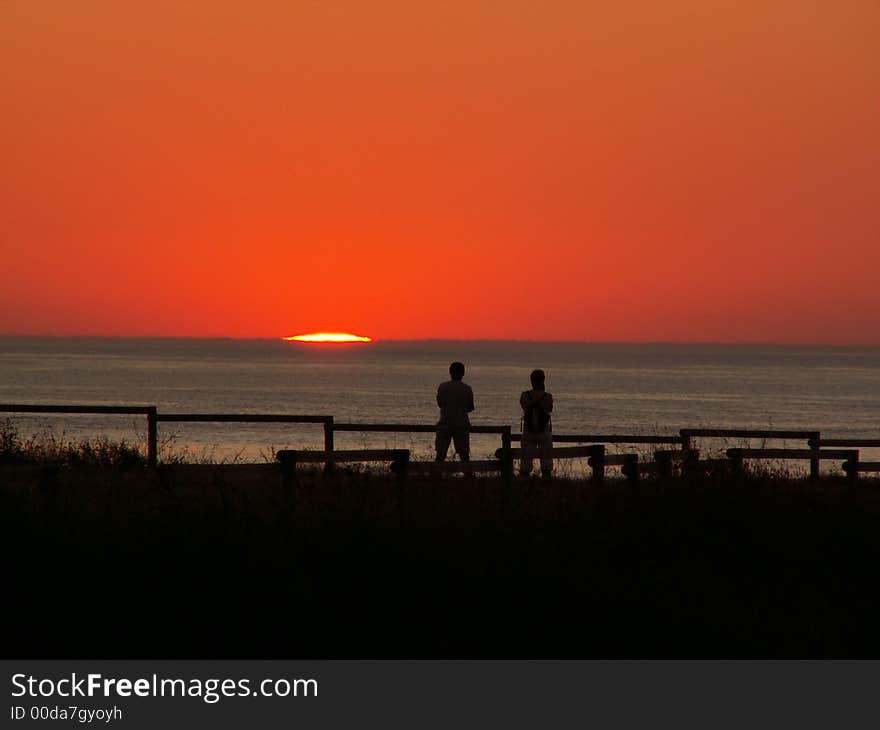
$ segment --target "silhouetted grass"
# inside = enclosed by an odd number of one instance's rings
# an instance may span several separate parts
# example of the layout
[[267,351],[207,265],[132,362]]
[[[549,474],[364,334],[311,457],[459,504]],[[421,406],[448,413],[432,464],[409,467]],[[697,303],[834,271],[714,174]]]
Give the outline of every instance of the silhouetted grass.
[[217,465],[170,463],[151,469],[90,458],[21,459],[17,440],[6,439],[0,475],[0,541],[11,632],[6,649],[8,656],[176,657],[609,656],[873,656],[880,653],[876,567],[880,558],[880,504],[873,479],[852,490],[842,479],[804,480],[762,476],[737,480],[723,474],[692,480],[644,480],[636,488],[612,479],[602,489],[585,480],[517,481],[508,496],[498,478],[409,479],[403,488],[393,475],[363,469],[301,470],[295,484],[284,482],[278,465]]
[[0,421],[0,464],[51,464],[64,467],[73,466],[96,466],[126,469],[145,466],[147,462],[141,447],[123,440],[113,441],[102,435],[93,439],[78,439],[68,438],[64,432],[57,436],[51,430],[23,436],[11,420]]

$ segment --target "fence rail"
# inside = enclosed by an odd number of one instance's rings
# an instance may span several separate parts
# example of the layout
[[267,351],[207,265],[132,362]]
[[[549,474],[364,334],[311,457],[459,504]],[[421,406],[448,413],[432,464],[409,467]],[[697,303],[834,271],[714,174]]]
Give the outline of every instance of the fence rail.
[[[554,443],[593,443],[616,444],[682,444],[682,436],[667,436],[657,435],[653,436],[635,435],[605,434],[559,434],[553,433],[552,439]],[[523,434],[517,433],[510,436],[513,441],[521,441]]]
[[[334,431],[349,432],[378,432],[401,433],[435,433],[440,427],[436,424],[409,424],[353,423],[337,422],[333,425]],[[490,425],[482,426],[477,425],[469,428],[470,434],[501,434],[510,433],[510,426],[494,426]]]
[[150,466],[155,466],[157,462],[158,443],[157,428],[157,406],[130,406],[38,404],[0,404],[0,412],[15,413],[77,414],[112,415],[146,415],[148,423],[147,446],[147,461]]
[[857,477],[858,473],[880,472],[880,462],[865,462],[849,460],[843,464],[843,470],[853,478]]
[[[166,422],[200,422],[275,423],[322,424],[324,429],[324,451],[334,451],[334,435],[333,416],[321,415],[265,414],[212,414],[178,413],[176,414],[157,414],[156,420]],[[327,461],[328,468],[332,465],[332,461]],[[154,460],[150,465],[156,465]]]
[[873,448],[880,448],[880,439],[864,438],[865,439],[857,438],[818,438],[811,441],[810,445],[816,448],[830,447]]
[[99,405],[55,405],[33,404],[0,404],[0,412],[27,413],[81,414],[144,414],[156,413],[157,406],[121,406]]
[[788,449],[774,448],[754,449],[732,448],[727,450],[727,454],[730,458],[796,460],[810,460],[816,458],[824,460],[833,459],[845,459],[858,451],[833,449],[817,451],[810,449]]
[[157,420],[167,422],[255,422],[290,423],[308,423],[321,424],[333,422],[333,416],[299,415],[265,414],[157,414]]
[[815,430],[772,430],[728,429],[686,429],[680,429],[680,433],[683,438],[696,437],[719,437],[742,438],[787,439],[798,440],[807,440],[813,438],[819,438],[820,432]]

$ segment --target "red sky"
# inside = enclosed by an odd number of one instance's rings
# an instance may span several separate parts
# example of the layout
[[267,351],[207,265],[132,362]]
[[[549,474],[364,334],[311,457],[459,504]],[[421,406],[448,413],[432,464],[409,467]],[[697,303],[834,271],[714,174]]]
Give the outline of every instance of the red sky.
[[569,340],[880,343],[880,4],[875,0],[620,0],[616,2],[350,2],[41,0],[1,0],[0,5],[0,333],[273,337],[317,330],[345,330],[381,338],[515,338]]

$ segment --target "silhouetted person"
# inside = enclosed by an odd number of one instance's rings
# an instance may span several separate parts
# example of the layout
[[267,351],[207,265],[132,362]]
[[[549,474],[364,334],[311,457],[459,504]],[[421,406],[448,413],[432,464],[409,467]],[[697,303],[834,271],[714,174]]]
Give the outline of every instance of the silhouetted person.
[[469,461],[470,450],[469,445],[469,434],[470,424],[468,413],[474,410],[473,392],[470,386],[462,382],[465,371],[464,364],[454,361],[449,367],[450,380],[440,384],[437,391],[437,404],[440,409],[440,415],[436,436],[436,461],[441,462],[445,460],[450,443],[454,441],[455,449],[462,461]]
[[549,479],[552,475],[553,464],[552,457],[552,441],[551,414],[553,407],[553,395],[545,390],[545,374],[543,370],[537,369],[530,374],[532,389],[521,393],[520,404],[523,410],[522,447],[520,469],[520,475],[528,477],[531,473],[533,461],[536,453],[540,459],[542,476]]

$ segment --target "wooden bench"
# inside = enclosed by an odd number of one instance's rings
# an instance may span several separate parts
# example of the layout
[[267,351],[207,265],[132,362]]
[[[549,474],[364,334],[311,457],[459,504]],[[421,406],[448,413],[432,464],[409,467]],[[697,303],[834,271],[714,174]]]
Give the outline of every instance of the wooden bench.
[[605,465],[619,465],[624,476],[632,483],[638,482],[641,475],[654,475],[664,478],[671,478],[673,474],[673,464],[680,461],[684,470],[690,469],[692,462],[698,462],[700,450],[659,450],[654,452],[654,460],[649,462],[640,462],[637,454],[633,453],[627,454],[610,455],[605,457]]
[[[880,439],[870,438],[816,438],[810,445],[821,450],[828,447],[849,448],[880,448]],[[859,473],[880,473],[880,462],[857,461],[848,460],[844,463],[842,468],[847,473],[851,480],[857,479]]]
[[843,469],[853,480],[857,478],[859,473],[876,473],[880,472],[880,462],[845,461],[842,467]]
[[296,472],[296,466],[300,464],[327,464],[361,462],[390,462],[392,471],[402,480],[406,478],[410,461],[410,451],[406,449],[365,449],[363,450],[344,450],[322,451],[298,450],[279,450],[276,454],[276,460],[281,463],[282,473],[286,480],[295,480]]
[[[498,463],[491,461],[451,462],[441,462],[439,467],[436,462],[410,462],[411,473],[426,474],[465,472],[500,472],[505,483],[505,500],[509,502],[509,489],[512,477],[512,467],[509,453],[504,455],[505,450],[509,450],[511,438],[510,434],[511,430],[510,426],[490,425],[473,425],[468,428],[470,434],[493,435],[500,435],[502,445]],[[332,423],[333,431],[365,433],[437,433],[438,424],[393,424],[371,423]]]
[[[819,460],[842,460],[857,465],[859,461],[859,451],[850,449],[796,449],[774,448],[759,449],[745,448],[730,448],[726,453],[731,462],[732,471],[736,474],[743,474],[743,463],[745,459],[808,460],[812,463]],[[815,478],[813,469],[811,467],[811,478]],[[816,476],[819,470],[815,470]]]
[[[710,428],[690,429],[686,428],[679,431],[682,438],[683,449],[691,451],[694,438],[737,438],[771,440],[804,440],[813,452],[810,462],[810,478],[816,480],[819,476],[820,459],[815,453],[819,449],[812,443],[820,438],[820,432],[813,430],[759,429],[744,429]],[[710,465],[717,466],[718,462],[714,459]]]
[[[604,482],[605,468],[614,466],[621,467],[623,473],[630,482],[638,481],[639,474],[657,472],[657,466],[652,463],[639,463],[637,454],[606,454],[606,444],[620,444],[683,445],[682,436],[617,434],[552,434],[554,443],[553,458],[575,458],[579,456],[587,456],[595,482],[600,483]],[[589,443],[589,446],[569,447],[556,448],[555,443]],[[521,441],[523,434],[511,434],[511,441]],[[512,449],[515,456],[519,455],[518,449]],[[583,453],[577,449],[586,449]]]
[[[605,448],[603,444],[596,445],[561,447],[552,446],[551,455],[553,459],[578,458],[589,458],[589,465],[593,468],[593,478],[601,481],[604,476],[604,458]],[[511,461],[522,457],[523,451],[521,447],[508,449],[509,457]],[[497,459],[504,459],[504,448],[496,450]],[[517,435],[516,439],[512,436],[512,440],[521,440],[521,435]]]

